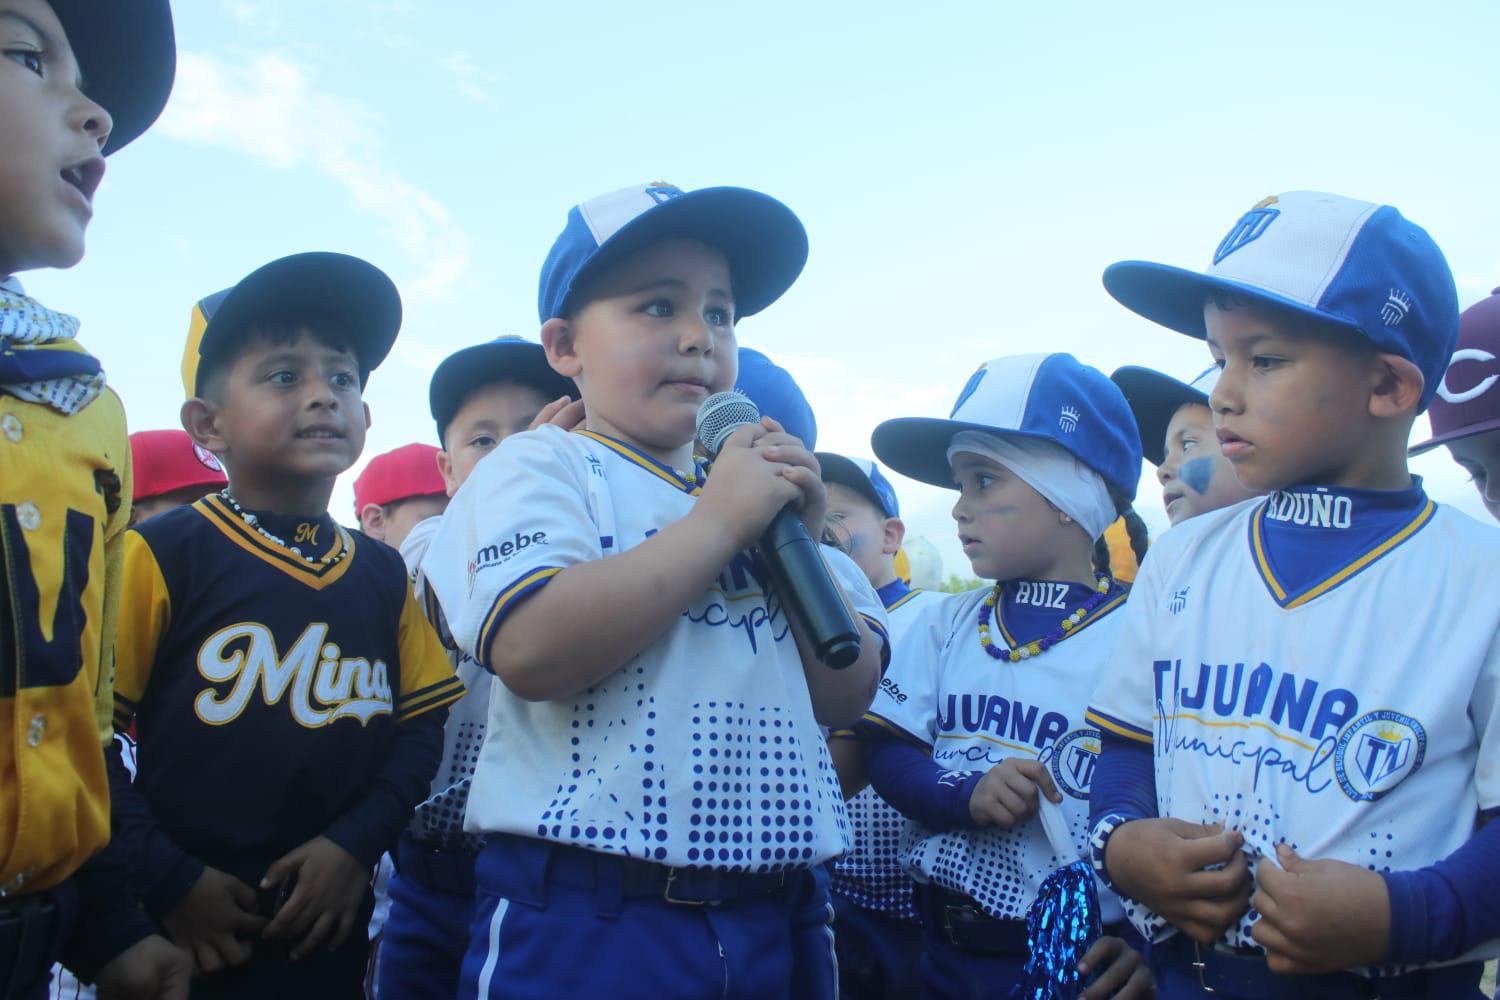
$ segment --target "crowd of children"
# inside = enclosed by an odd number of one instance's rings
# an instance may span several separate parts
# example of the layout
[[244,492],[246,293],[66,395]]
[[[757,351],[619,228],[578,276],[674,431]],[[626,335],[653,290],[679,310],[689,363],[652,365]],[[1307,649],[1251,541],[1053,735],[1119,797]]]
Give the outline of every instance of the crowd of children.
[[[1500,533],[1429,498],[1407,454],[1446,445],[1500,519],[1500,294],[1459,313],[1452,273],[1433,240],[1391,206],[1296,191],[1263,200],[1233,224],[1204,272],[1130,260],[1105,271],[1104,288],[1131,311],[1206,343],[1209,369],[1188,383],[1136,366],[1105,374],[1065,353],[997,356],[966,379],[948,416],[900,416],[877,427],[870,448],[889,470],[957,493],[951,517],[979,589],[949,594],[911,588],[897,491],[875,461],[815,450],[816,418],[790,373],[737,342],[736,324],[772,305],[803,271],[809,238],[789,207],[750,189],[635,185],[576,204],[540,268],[537,340],[501,336],[453,353],[429,383],[438,446],[415,442],[371,460],[355,483],[355,531],[327,511],[335,481],[359,460],[371,418],[362,393],[402,326],[398,289],[374,265],[342,253],[297,253],[271,262],[193,306],[183,359],[182,429],[125,433],[125,406],[75,336],[79,322],[26,296],[16,274],[77,263],[104,159],[146,130],[167,101],[175,50],[168,0],[0,0],[0,540],[6,567],[0,599],[0,850],[0,998],[46,996],[51,983],[108,997],[1009,997],[1045,976],[1048,997],[1474,997],[1500,938],[1500,701],[1500,608],[1482,600]],[[758,539],[788,506],[814,541],[860,641],[852,664],[826,664]],[[704,401],[737,389],[763,414],[705,450],[695,440]],[[1170,529],[1150,545],[1133,507],[1144,458],[1156,467]],[[1057,911],[1081,928],[1076,952],[1040,954],[1053,941]],[[1409,450],[1412,421],[1427,410],[1434,435]],[[1042,906],[1063,885],[1076,910]]]

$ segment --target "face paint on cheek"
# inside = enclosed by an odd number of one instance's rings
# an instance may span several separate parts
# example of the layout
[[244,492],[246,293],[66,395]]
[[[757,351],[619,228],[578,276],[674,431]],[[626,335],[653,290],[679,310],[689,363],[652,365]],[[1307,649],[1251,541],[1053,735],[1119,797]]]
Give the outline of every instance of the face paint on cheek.
[[1201,496],[1207,493],[1214,475],[1214,459],[1205,457],[1191,460],[1183,464],[1179,471],[1179,479]]

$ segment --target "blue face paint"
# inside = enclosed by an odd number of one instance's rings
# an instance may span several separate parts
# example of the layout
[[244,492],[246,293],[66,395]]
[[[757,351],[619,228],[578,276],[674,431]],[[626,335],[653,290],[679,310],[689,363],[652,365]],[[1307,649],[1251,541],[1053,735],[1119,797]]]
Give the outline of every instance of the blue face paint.
[[1182,482],[1200,495],[1206,494],[1214,475],[1214,459],[1207,457],[1193,459],[1184,463],[1179,470],[1178,477]]

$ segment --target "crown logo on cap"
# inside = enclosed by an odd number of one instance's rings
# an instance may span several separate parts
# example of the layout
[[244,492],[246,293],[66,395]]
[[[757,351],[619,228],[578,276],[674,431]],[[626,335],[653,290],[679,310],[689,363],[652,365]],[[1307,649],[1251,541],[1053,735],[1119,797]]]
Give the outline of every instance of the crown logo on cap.
[[1408,294],[1398,289],[1392,288],[1385,303],[1381,307],[1380,314],[1383,324],[1389,327],[1398,325],[1406,316],[1411,308],[1411,300]]
[[1072,434],[1076,429],[1081,416],[1080,411],[1071,406],[1063,406],[1060,412],[1059,423],[1060,428],[1066,433]]

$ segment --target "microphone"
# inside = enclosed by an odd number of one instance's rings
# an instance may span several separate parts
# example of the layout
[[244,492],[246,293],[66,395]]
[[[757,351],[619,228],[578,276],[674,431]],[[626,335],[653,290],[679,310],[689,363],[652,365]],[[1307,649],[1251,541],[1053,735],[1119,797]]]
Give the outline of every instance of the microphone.
[[[859,632],[851,614],[819,551],[819,543],[811,538],[796,511],[790,505],[778,512],[768,525],[757,546],[787,604],[811,643],[817,660],[832,668],[844,669],[856,661],[860,653]],[[761,415],[754,402],[737,390],[712,394],[701,404],[697,418],[697,439],[713,460],[728,437],[742,426],[759,423]]]

